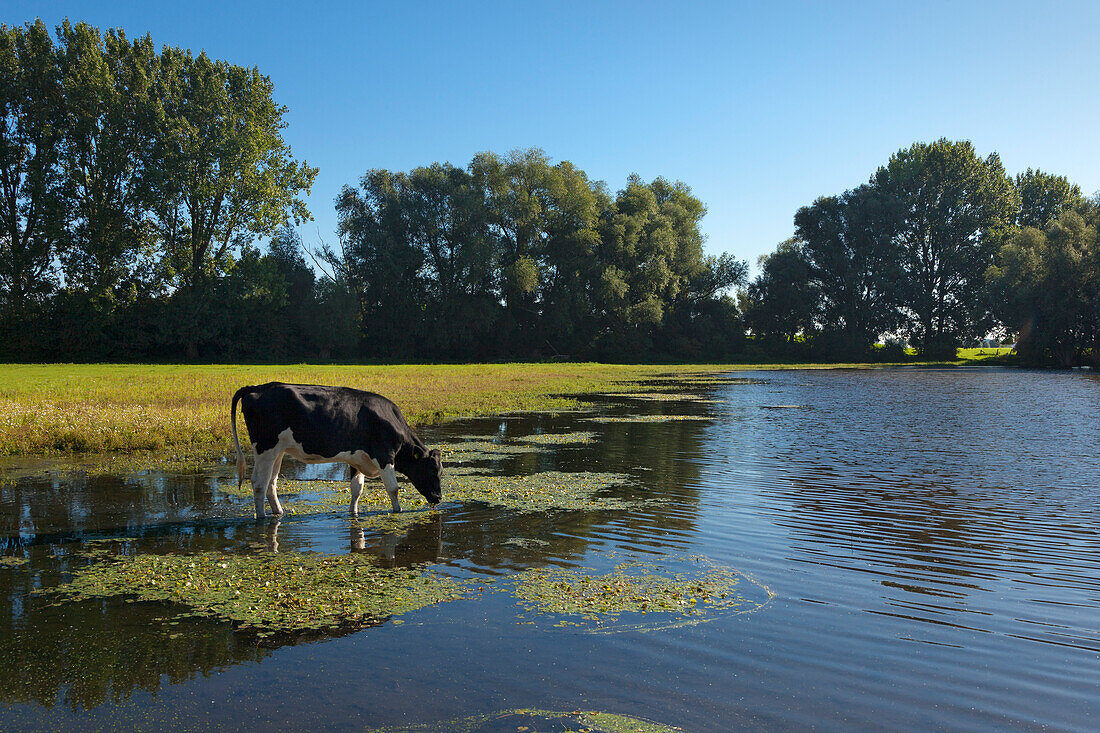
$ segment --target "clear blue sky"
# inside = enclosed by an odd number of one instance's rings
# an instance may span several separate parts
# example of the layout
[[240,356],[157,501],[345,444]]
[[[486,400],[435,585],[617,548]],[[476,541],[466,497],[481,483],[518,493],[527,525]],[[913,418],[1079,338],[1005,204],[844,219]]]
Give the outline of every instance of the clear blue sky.
[[1011,174],[1031,166],[1066,175],[1090,194],[1100,189],[1100,2],[813,2],[798,3],[402,2],[207,2],[7,2],[0,19],[11,25],[40,17],[52,27],[66,17],[176,45],[259,69],[273,79],[278,101],[289,108],[287,137],[296,155],[321,169],[309,203],[316,219],[301,230],[306,241],[335,240],[334,196],[374,166],[402,170],[444,159],[463,166],[478,151],[540,146],[555,159],[568,159],[616,191],[630,173],[684,180],[709,207],[703,224],[709,252],[728,251],[752,261],[791,234],[793,212],[817,197],[861,184],[901,146],[942,137],[972,140],[980,154],[998,151]]

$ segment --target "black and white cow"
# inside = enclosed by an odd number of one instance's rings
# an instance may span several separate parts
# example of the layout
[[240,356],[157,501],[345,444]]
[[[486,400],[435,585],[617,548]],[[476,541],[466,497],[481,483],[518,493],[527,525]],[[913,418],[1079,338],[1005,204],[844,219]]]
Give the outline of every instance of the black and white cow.
[[408,477],[419,492],[433,505],[441,501],[440,477],[442,470],[440,450],[428,450],[410,428],[396,405],[378,394],[343,387],[274,383],[243,387],[233,395],[231,407],[232,431],[237,453],[239,487],[246,475],[246,462],[237,437],[236,410],[238,401],[252,442],[255,458],[251,481],[253,485],[257,519],[263,518],[265,496],[275,516],[283,513],[275,489],[283,456],[287,455],[306,463],[342,462],[352,467],[350,513],[355,515],[365,477],[380,477],[390,498],[393,512],[400,512],[396,471]]

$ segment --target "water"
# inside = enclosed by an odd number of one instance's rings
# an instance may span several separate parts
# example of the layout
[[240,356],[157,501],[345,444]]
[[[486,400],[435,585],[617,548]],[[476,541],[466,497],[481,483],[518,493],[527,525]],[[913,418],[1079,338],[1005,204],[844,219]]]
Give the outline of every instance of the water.
[[[606,710],[697,731],[815,729],[1095,730],[1100,714],[1100,456],[1100,381],[1086,374],[977,369],[760,372],[761,384],[717,385],[704,391],[720,403],[661,403],[600,397],[595,408],[601,414],[657,413],[713,415],[708,422],[592,423],[587,413],[462,420],[425,432],[429,444],[466,434],[597,431],[596,442],[509,457],[496,466],[502,472],[591,470],[628,473],[637,484],[630,491],[668,500],[633,512],[563,512],[528,514],[475,505],[448,506],[438,519],[400,534],[358,533],[348,517],[328,515],[263,522],[208,518],[229,499],[215,488],[234,472],[225,464],[196,475],[150,470],[120,477],[49,471],[48,463],[0,473],[0,554],[28,557],[29,563],[0,574],[0,727],[6,730],[208,728],[351,729],[446,720],[511,708]],[[507,593],[486,593],[341,636],[259,646],[222,622],[192,619],[173,623],[173,607],[119,600],[61,604],[30,592],[62,581],[86,541],[129,536],[146,552],[365,551],[392,565],[432,561],[470,577],[495,577],[530,567],[604,567],[624,556],[673,564],[698,554],[746,573],[776,594],[761,610],[684,628],[602,634],[519,624],[521,611]]]

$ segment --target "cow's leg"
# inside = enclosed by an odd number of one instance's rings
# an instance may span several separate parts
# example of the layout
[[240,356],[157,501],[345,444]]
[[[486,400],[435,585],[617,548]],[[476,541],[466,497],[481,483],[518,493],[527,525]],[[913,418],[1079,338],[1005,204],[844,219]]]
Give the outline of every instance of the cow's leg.
[[351,467],[351,476],[349,484],[350,494],[350,515],[358,515],[358,503],[364,484],[365,477],[363,473]]
[[270,450],[264,453],[255,455],[252,479],[257,519],[263,519],[265,515],[264,504],[272,474],[276,455],[274,450]]
[[280,452],[273,460],[271,474],[266,492],[266,497],[270,505],[274,515],[279,516],[283,514],[283,510],[279,501],[277,494],[277,484],[284,452]]
[[391,501],[392,511],[396,513],[401,511],[398,499],[398,485],[394,466],[390,464],[381,469],[380,474],[387,493]]

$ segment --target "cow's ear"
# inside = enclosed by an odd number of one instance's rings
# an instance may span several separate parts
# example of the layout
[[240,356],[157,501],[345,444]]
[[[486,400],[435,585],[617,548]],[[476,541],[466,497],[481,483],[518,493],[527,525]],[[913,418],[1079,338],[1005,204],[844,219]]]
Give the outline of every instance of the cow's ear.
[[413,458],[416,460],[420,460],[423,456],[423,452],[418,448],[414,446],[413,453]]

